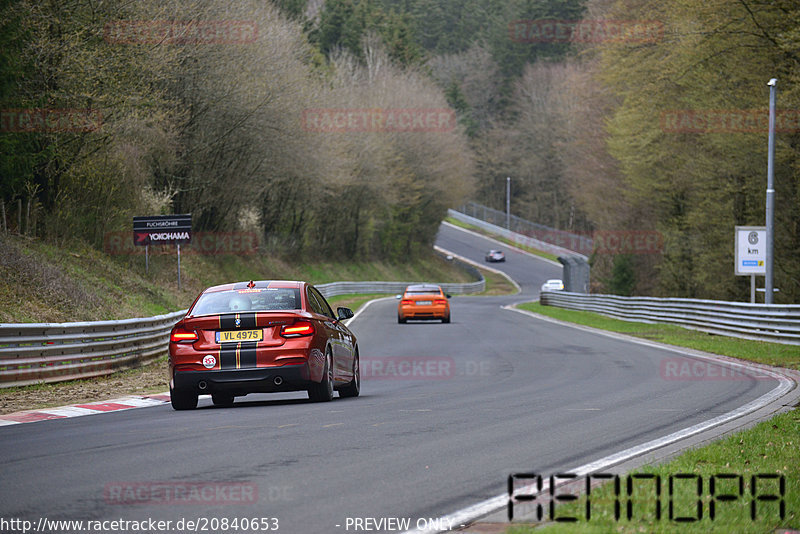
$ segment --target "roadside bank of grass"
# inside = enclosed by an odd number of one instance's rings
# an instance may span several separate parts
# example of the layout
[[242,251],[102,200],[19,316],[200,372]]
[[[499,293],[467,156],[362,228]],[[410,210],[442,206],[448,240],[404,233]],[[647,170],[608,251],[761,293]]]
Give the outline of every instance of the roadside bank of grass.
[[[794,409],[709,445],[691,450],[664,464],[644,467],[632,472],[633,492],[628,496],[627,475],[620,475],[619,496],[613,482],[591,490],[591,517],[586,519],[586,494],[571,503],[557,503],[556,517],[575,517],[577,522],[549,522],[531,526],[513,525],[507,530],[508,534],[528,534],[534,532],[594,533],[617,532],[626,533],[775,532],[800,528],[800,410]],[[543,306],[539,302],[522,304],[520,308],[564,321],[760,363],[796,369],[800,368],[800,347],[717,336],[675,326],[622,321],[593,313]],[[544,520],[551,517],[545,503]],[[656,494],[656,482],[660,482],[661,495]],[[627,519],[629,502],[633,519]],[[660,506],[660,520],[656,516],[656,506]],[[715,485],[712,496],[711,481],[713,476]],[[712,500],[715,512],[711,519]],[[703,484],[698,494],[698,481]],[[614,511],[619,502],[619,512]]]
[[448,282],[461,283],[475,281],[470,274],[433,253],[398,264],[375,261],[345,262],[292,262],[264,252],[242,256],[206,256],[186,254],[181,259],[181,290],[177,285],[177,262],[174,247],[151,250],[149,272],[145,272],[145,255],[108,255],[79,241],[59,246],[26,237],[0,235],[0,323],[89,321],[151,316],[188,307],[201,290],[209,286],[232,281],[270,279],[306,280],[318,284],[342,280],[365,281],[371,280]]

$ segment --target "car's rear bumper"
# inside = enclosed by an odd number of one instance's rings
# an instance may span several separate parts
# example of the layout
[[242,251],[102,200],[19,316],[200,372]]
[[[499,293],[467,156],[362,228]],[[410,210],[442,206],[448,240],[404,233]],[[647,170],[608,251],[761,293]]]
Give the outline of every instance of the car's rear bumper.
[[400,311],[398,315],[401,319],[416,320],[425,320],[446,319],[450,316],[449,310],[416,310],[414,311]]
[[176,370],[173,377],[173,387],[180,390],[191,391],[201,394],[226,393],[240,396],[249,393],[261,393],[306,390],[311,383],[308,366],[307,364],[273,367],[227,370],[218,370],[200,371],[188,370],[184,371]]

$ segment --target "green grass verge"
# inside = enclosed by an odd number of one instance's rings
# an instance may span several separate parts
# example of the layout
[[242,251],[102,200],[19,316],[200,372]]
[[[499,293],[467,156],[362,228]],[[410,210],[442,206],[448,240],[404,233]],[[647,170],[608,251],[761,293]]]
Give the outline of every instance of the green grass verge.
[[[585,520],[586,501],[584,496],[574,503],[559,503],[556,517],[574,517],[580,520],[576,523],[546,523],[545,532],[594,533],[616,532],[633,533],[768,532],[800,528],[800,410],[794,409],[710,445],[687,452],[665,464],[641,468],[632,473],[659,476],[661,483],[661,520],[655,518],[656,501],[654,480],[636,480],[632,497],[633,519],[627,520],[627,496],[624,476],[620,476],[622,484],[619,499],[612,483],[591,491],[592,514],[590,520]],[[800,347],[715,336],[675,326],[620,321],[597,314],[543,306],[538,303],[526,303],[520,308],[565,321],[761,363],[798,369],[800,361]],[[753,476],[766,475],[784,476],[785,488],[783,497],[785,516],[781,518],[779,502],[753,499]],[[699,498],[696,492],[697,480],[674,479],[673,517],[697,517],[698,500],[703,512],[701,521],[679,522],[669,519],[669,479],[679,474],[687,474],[702,478],[702,490]],[[731,494],[737,497],[730,501],[715,500],[715,519],[710,518],[711,495],[710,478],[721,474],[732,475],[737,478],[716,480],[716,495]],[[779,481],[758,478],[755,496],[780,495]],[[534,532],[534,527],[518,525],[508,528],[508,534],[524,534]],[[620,519],[615,518],[614,506],[617,500],[620,504]],[[756,501],[756,520],[752,519],[752,502]],[[738,476],[742,476],[743,492],[739,495]]]
[[539,250],[529,246],[516,243],[504,237],[494,234],[483,229],[463,222],[451,217],[447,217],[445,221],[456,226],[487,236],[511,246],[538,256],[554,261],[558,262],[558,256],[544,251]]
[[796,369],[800,369],[800,346],[748,340],[716,335],[666,324],[653,324],[624,321],[589,312],[577,311],[542,305],[538,302],[521,304],[520,308],[553,318],[605,330],[622,333],[659,342],[686,347],[711,353],[734,357],[769,365]]

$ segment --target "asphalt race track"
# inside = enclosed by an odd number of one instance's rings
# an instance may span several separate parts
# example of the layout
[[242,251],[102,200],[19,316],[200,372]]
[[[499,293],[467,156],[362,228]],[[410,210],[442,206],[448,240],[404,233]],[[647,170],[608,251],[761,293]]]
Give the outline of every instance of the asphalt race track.
[[[33,520],[171,520],[173,533],[179,519],[204,522],[213,518],[278,518],[278,532],[296,534],[348,532],[378,528],[366,519],[409,518],[412,529],[419,519],[434,518],[503,493],[509,472],[556,473],[679,430],[735,409],[776,388],[776,380],[741,377],[731,380],[672,380],[664,377],[664,364],[678,357],[677,353],[545,322],[500,307],[535,297],[542,282],[560,276],[561,267],[506,249],[507,262],[492,265],[510,274],[521,286],[524,294],[507,297],[452,297],[452,323],[396,323],[396,299],[373,302],[350,326],[359,338],[363,374],[362,397],[319,404],[310,403],[304,394],[254,395],[238,399],[234,408],[215,408],[203,397],[198,411],[176,412],[168,405],[76,418],[0,427],[0,517]],[[444,225],[437,243],[444,248],[482,263],[485,251],[498,245]],[[208,532],[224,532],[221,523],[207,522]],[[388,531],[404,530],[401,524],[388,524]]]

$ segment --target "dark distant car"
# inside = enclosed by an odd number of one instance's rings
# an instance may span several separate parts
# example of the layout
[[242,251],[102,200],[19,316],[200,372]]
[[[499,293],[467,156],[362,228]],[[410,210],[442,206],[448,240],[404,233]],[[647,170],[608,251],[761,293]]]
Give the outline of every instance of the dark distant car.
[[505,255],[503,251],[499,250],[495,250],[493,249],[488,252],[485,257],[485,262],[505,262]]
[[564,285],[562,279],[550,279],[545,282],[541,287],[541,291],[560,291],[564,290]]
[[403,295],[396,296],[400,299],[398,306],[398,323],[406,323],[408,319],[419,320],[435,320],[439,319],[444,323],[450,323],[450,308],[448,300],[451,296],[444,293],[440,286],[429,284],[420,284],[418,285],[411,285],[406,288]]
[[191,306],[186,315],[171,331],[169,349],[170,396],[173,408],[177,410],[194,409],[197,405],[199,394],[211,394],[214,405],[232,405],[235,397],[258,392],[306,391],[313,401],[331,401],[335,389],[341,397],[357,397],[360,391],[359,354],[355,335],[341,322],[354,316],[349,308],[339,307],[335,316],[330,306],[318,290],[308,283],[292,281],[251,281],[211,287],[202,292]]

